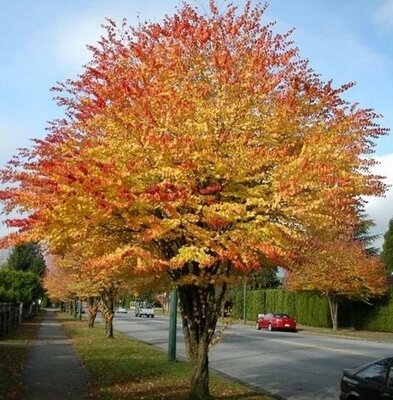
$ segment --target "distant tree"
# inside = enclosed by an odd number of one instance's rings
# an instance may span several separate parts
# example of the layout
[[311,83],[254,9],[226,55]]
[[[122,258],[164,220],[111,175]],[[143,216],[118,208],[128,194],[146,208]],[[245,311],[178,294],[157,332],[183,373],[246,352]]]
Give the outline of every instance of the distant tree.
[[13,248],[7,259],[6,263],[9,268],[14,270],[23,271],[29,271],[34,273],[41,277],[44,273],[46,267],[44,258],[41,249],[39,245],[35,243],[30,243],[28,244],[18,245]]
[[372,245],[375,240],[379,238],[380,235],[371,235],[369,232],[370,228],[376,226],[373,220],[367,218],[367,215],[361,213],[360,220],[359,224],[355,228],[353,234],[353,240],[361,243],[364,247],[367,254],[371,256],[377,256],[379,253],[379,249]]
[[17,302],[30,303],[42,296],[42,289],[39,278],[36,273],[29,272],[17,271],[7,268],[0,270],[0,302],[8,302],[15,303]]
[[393,218],[389,221],[389,226],[387,231],[384,235],[384,241],[381,254],[381,258],[385,265],[386,270],[389,274],[393,272]]
[[286,286],[289,291],[314,291],[326,296],[329,304],[333,330],[338,330],[338,312],[339,302],[344,298],[355,300],[366,301],[373,297],[383,295],[386,290],[386,280],[382,264],[379,258],[368,254],[364,247],[364,242],[356,241],[351,237],[342,236],[333,238],[319,239],[314,239],[314,243],[307,248],[298,266],[289,272],[286,277]]
[[257,289],[276,288],[280,286],[281,282],[277,275],[278,271],[277,267],[273,267],[269,268],[264,268],[259,271],[253,272],[250,275],[250,282],[249,280],[250,285],[253,289]]

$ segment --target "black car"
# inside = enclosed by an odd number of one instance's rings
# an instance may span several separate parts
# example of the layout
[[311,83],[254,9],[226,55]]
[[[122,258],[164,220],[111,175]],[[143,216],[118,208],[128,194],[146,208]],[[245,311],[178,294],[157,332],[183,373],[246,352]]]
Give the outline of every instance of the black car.
[[383,400],[393,399],[393,355],[388,357],[372,362],[355,369],[347,369],[343,371],[343,375],[341,381],[341,387],[340,400]]

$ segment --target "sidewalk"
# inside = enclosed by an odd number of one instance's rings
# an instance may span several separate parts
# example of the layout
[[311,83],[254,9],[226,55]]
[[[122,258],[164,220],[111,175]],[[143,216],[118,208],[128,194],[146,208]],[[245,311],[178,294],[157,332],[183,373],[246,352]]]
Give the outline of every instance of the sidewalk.
[[24,384],[26,385],[26,394],[23,400],[78,400],[87,399],[87,374],[75,352],[69,339],[67,339],[65,332],[57,320],[53,311],[47,310],[37,336],[36,341],[32,344],[22,376]]

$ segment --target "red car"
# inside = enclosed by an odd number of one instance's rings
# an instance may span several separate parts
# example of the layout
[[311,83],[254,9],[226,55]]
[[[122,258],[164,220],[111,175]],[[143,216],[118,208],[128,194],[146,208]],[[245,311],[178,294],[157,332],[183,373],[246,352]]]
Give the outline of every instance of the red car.
[[259,314],[258,319],[256,325],[256,329],[261,330],[259,329],[265,328],[270,331],[277,330],[285,330],[292,331],[296,332],[296,320],[286,314],[280,313],[269,313],[265,314]]

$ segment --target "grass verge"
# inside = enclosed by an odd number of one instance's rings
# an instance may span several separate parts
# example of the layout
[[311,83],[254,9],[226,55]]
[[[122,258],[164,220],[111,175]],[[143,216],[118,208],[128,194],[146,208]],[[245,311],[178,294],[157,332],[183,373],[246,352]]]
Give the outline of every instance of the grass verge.
[[38,313],[33,319],[22,323],[19,327],[12,331],[5,337],[0,340],[0,400],[18,400],[22,398],[24,388],[21,379],[21,375],[29,349],[30,343],[35,339],[42,320],[42,314]]
[[[150,346],[116,332],[116,339],[112,340],[106,339],[102,326],[98,325],[93,329],[87,328],[86,321],[75,321],[65,314],[57,314],[72,341],[89,375],[91,389],[93,398],[103,400],[125,399],[130,400],[182,400],[187,398],[191,373],[191,368],[188,363],[179,361],[174,363],[168,363],[166,353],[157,350]],[[271,398],[256,392],[245,386],[231,382],[211,373],[210,378],[210,387],[213,398],[219,400],[271,400]]]

